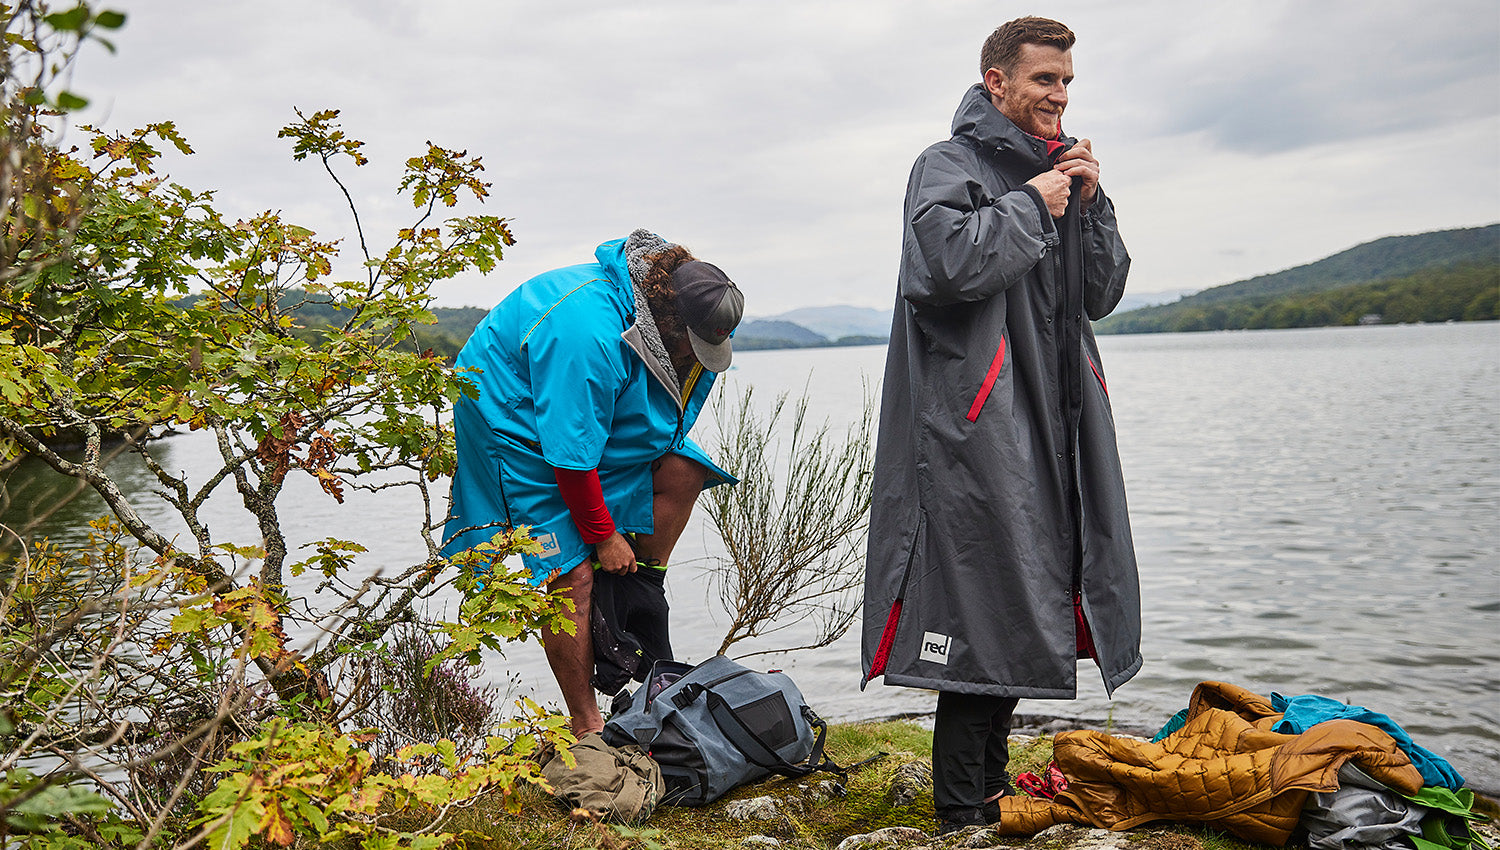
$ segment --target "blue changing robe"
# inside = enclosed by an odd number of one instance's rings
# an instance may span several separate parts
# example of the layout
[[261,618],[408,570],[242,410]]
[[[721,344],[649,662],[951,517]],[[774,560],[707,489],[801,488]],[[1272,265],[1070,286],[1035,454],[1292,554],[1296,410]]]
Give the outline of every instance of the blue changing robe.
[[522,284],[489,313],[473,332],[456,361],[478,385],[478,399],[463,398],[454,408],[457,456],[444,554],[452,555],[486,541],[505,526],[527,525],[543,547],[541,554],[522,556],[535,585],[584,561],[593,548],[581,538],[558,488],[553,468],[598,471],[606,504],[619,531],[649,533],[653,528],[651,463],[670,451],[694,460],[709,470],[707,486],[734,482],[688,436],[717,376],[695,364],[680,390],[646,351],[635,323],[636,303],[621,238],[598,246],[595,262],[548,271]]
[[1272,727],[1273,731],[1288,734],[1300,734],[1319,723],[1336,719],[1347,719],[1375,726],[1390,735],[1421,773],[1426,786],[1438,786],[1456,790],[1464,788],[1464,778],[1448,761],[1414,742],[1410,735],[1390,717],[1361,706],[1347,704],[1328,697],[1312,694],[1288,697],[1273,692],[1271,699],[1273,709],[1284,713],[1283,717]]

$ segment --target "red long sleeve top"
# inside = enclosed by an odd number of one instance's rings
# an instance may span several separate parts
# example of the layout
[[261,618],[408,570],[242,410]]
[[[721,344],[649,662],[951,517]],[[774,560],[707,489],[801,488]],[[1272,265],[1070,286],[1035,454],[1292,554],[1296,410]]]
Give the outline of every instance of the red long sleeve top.
[[594,544],[607,539],[617,530],[605,502],[597,469],[583,470],[554,468],[554,473],[563,499],[585,543]]

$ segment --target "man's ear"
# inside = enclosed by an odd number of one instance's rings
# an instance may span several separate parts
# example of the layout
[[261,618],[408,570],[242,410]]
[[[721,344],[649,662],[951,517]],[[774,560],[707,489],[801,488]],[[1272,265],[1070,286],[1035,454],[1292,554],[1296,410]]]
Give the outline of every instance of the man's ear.
[[1006,77],[1003,71],[997,68],[989,68],[984,75],[983,82],[992,99],[997,101],[1004,98]]

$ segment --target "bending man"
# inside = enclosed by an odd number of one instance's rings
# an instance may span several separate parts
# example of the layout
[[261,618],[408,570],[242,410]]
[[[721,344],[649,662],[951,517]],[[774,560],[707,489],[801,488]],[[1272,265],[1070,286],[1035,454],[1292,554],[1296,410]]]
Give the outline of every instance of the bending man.
[[[639,573],[660,592],[662,573],[702,488],[732,481],[688,436],[717,374],[730,366],[730,335],[742,316],[743,295],[722,271],[654,234],[638,229],[627,238],[604,243],[595,252],[596,262],[549,271],[520,285],[479,324],[456,360],[459,367],[476,369],[479,397],[456,404],[455,421],[458,454],[445,552],[451,554],[489,539],[499,527],[529,525],[543,552],[522,557],[535,583],[566,593],[574,604],[575,635],[545,631],[541,640],[579,737],[604,726],[589,680],[595,664],[590,618],[595,567],[619,576]],[[663,596],[657,655],[669,658]]]

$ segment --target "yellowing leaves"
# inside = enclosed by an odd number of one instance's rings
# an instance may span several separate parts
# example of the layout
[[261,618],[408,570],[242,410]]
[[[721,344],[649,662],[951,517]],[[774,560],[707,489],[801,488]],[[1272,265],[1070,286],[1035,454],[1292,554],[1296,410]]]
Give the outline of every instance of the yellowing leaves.
[[[238,654],[251,659],[265,659],[280,669],[295,669],[304,673],[308,672],[305,661],[286,647],[287,636],[283,628],[281,615],[269,599],[259,583],[253,580],[242,587],[183,608],[170,621],[171,635],[195,636],[200,639],[206,639],[210,631],[223,628],[231,629],[240,639]],[[172,643],[164,638],[157,641],[158,651],[165,651]]]
[[134,143],[130,140],[122,137],[117,137],[105,140],[97,155],[119,160],[128,158]]
[[258,831],[265,840],[280,846],[290,846],[295,840],[295,833],[291,823],[280,804],[273,803],[265,809],[265,813],[258,824]]

